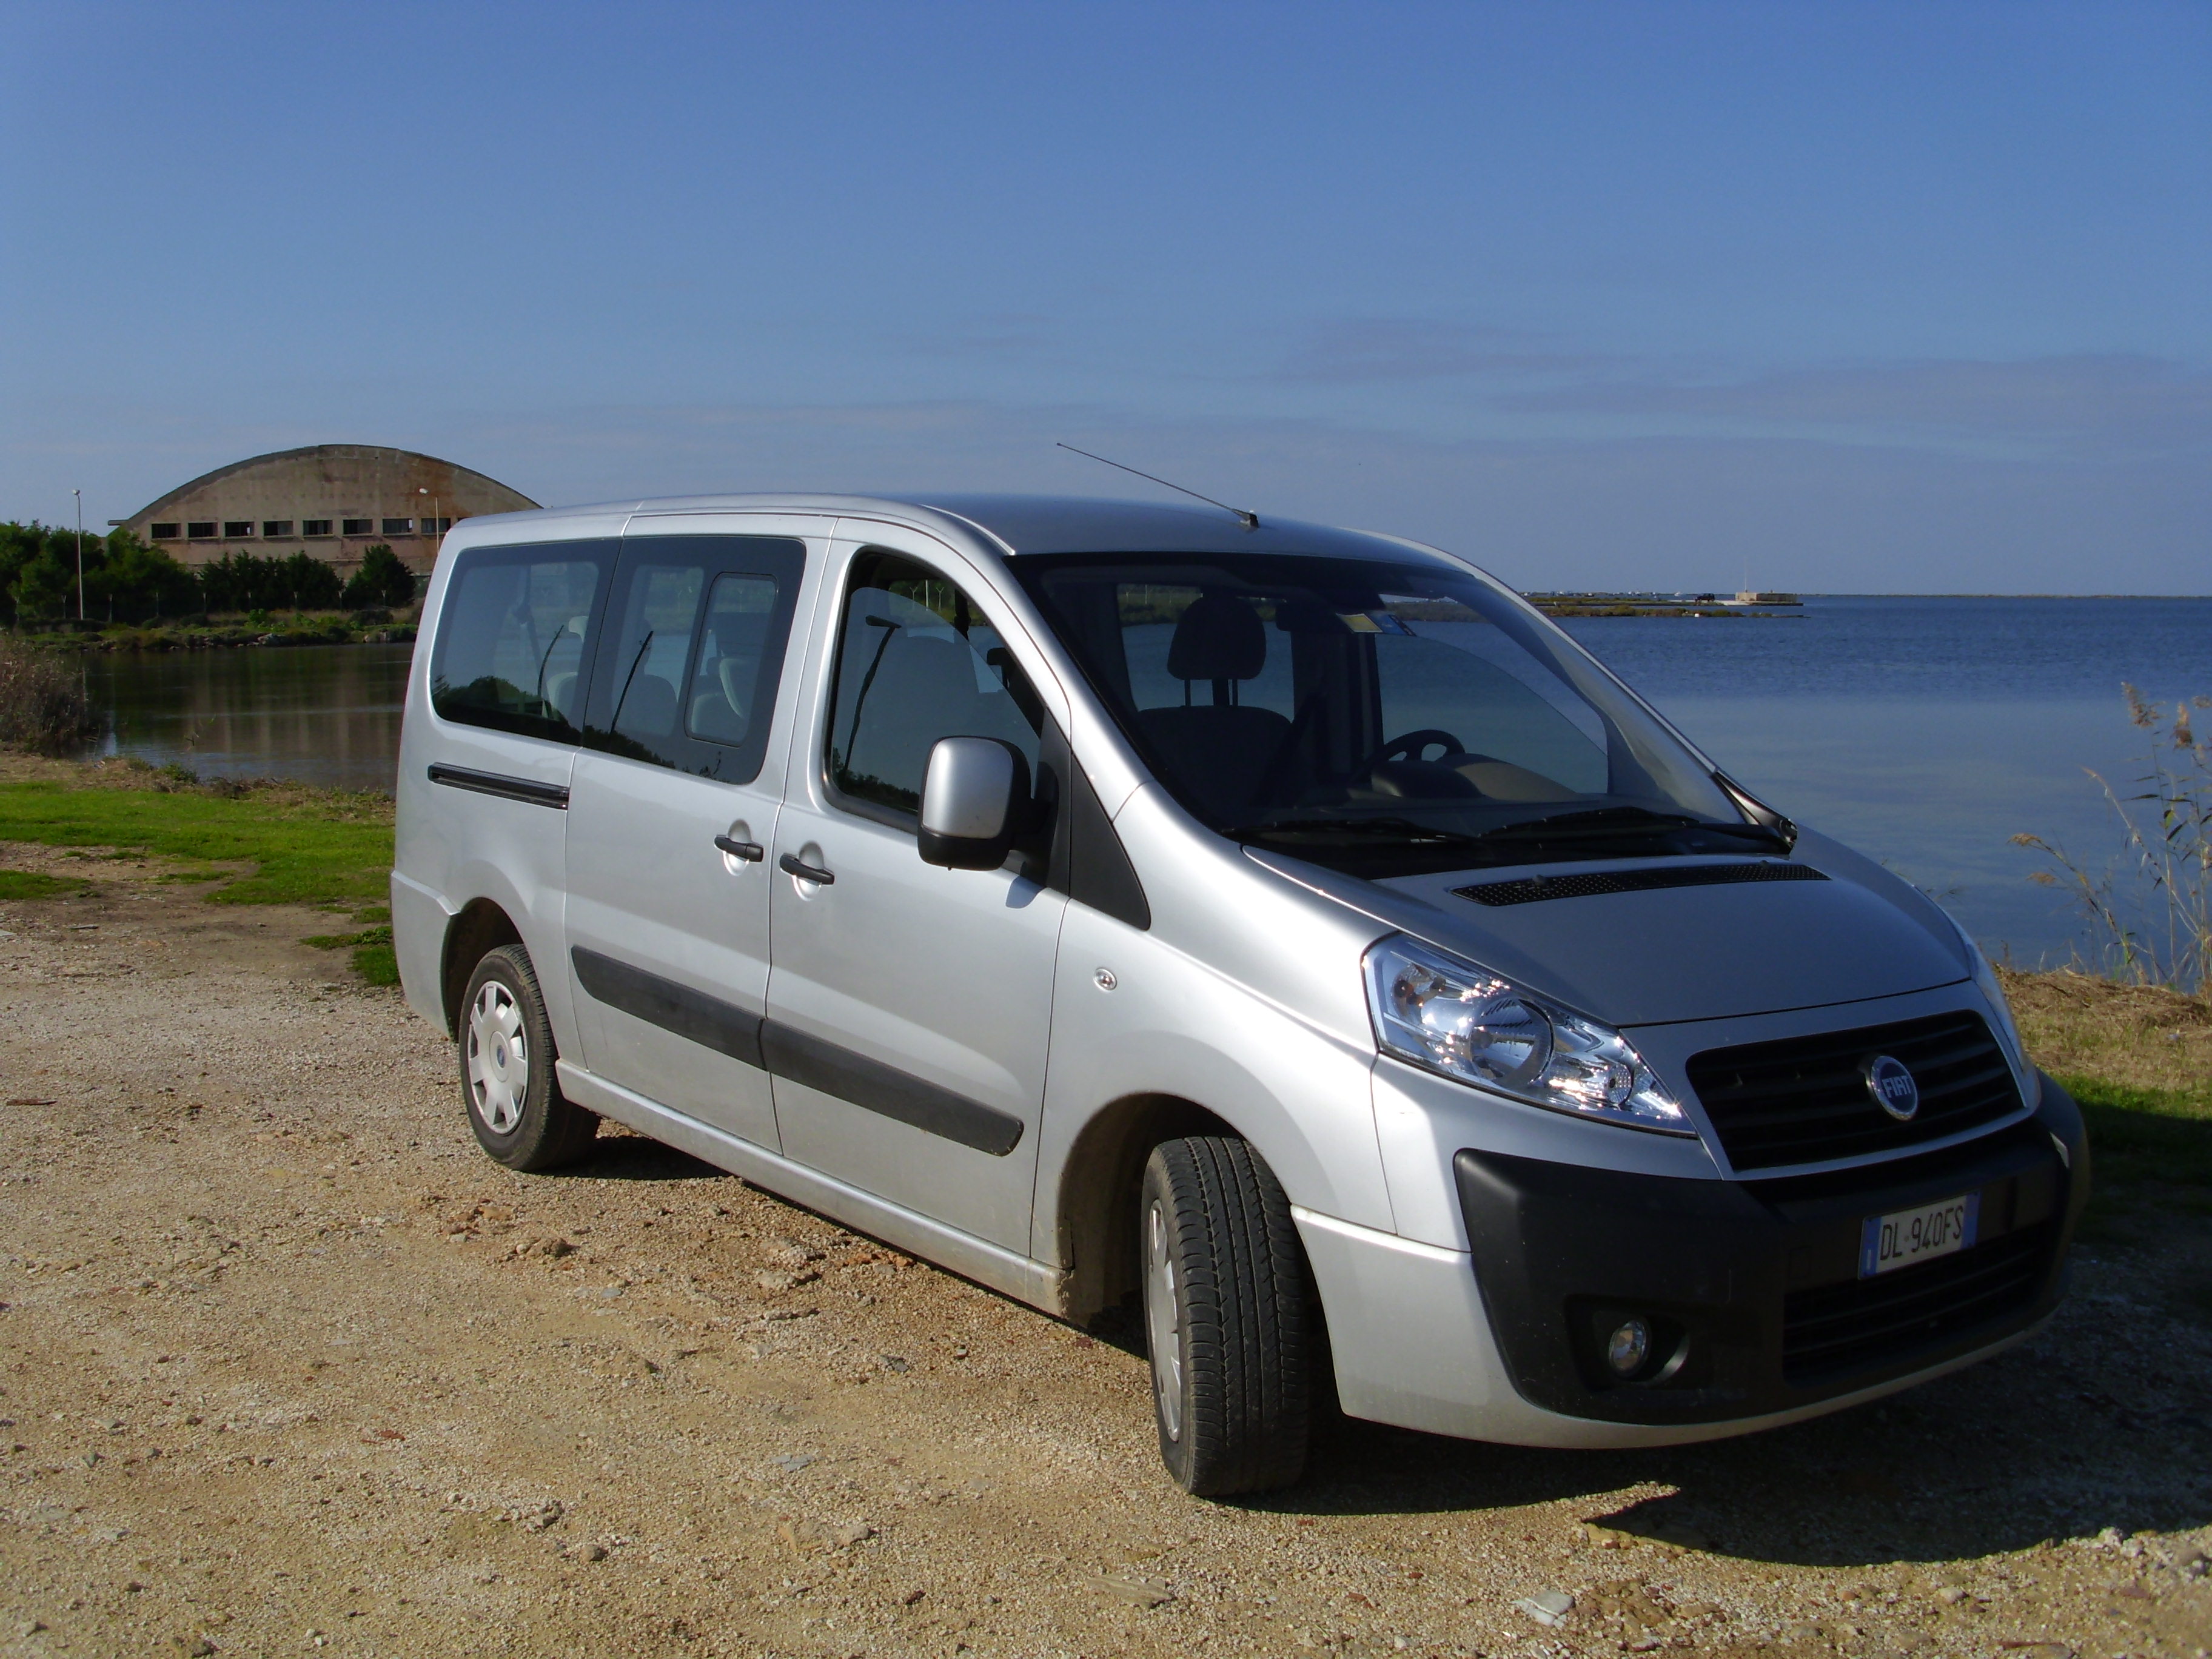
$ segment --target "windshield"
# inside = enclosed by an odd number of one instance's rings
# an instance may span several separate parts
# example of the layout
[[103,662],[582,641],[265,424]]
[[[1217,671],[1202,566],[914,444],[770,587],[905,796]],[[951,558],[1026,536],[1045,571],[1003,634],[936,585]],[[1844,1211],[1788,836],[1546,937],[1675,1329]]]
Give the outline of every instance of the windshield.
[[1633,854],[1760,850],[1772,833],[1747,822],[1693,755],[1553,629],[1481,578],[1441,565],[1279,556],[1081,555],[1018,557],[1011,565],[1155,775],[1195,816],[1225,835],[1367,877]]

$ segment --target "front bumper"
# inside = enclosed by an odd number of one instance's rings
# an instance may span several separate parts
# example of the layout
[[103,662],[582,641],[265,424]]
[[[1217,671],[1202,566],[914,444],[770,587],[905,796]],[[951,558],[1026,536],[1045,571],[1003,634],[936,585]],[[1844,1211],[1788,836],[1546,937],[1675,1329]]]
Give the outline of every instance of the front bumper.
[[[1820,1176],[1757,1181],[1713,1181],[1637,1175],[1465,1150],[1453,1161],[1476,1281],[1501,1368],[1522,1401],[1547,1413],[1628,1425],[1720,1425],[1842,1402],[1901,1379],[1942,1370],[2004,1342],[2048,1316],[2062,1295],[2065,1254],[2088,1183],[2080,1112],[2061,1089],[2046,1079],[2038,1115],[2008,1129],[1941,1152]],[[1869,1279],[1857,1277],[1857,1258],[1863,1219],[1971,1192],[1981,1194],[1979,1231],[1973,1248]],[[1658,1335],[1653,1359],[1636,1381],[1616,1379],[1603,1363],[1605,1335],[1630,1315],[1644,1317]]]

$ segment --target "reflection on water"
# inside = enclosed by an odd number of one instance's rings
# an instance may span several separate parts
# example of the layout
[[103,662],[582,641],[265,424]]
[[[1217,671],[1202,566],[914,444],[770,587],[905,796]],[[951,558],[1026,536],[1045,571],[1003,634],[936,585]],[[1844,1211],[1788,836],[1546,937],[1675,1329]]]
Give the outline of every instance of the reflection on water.
[[323,786],[391,792],[394,787],[404,694],[413,647],[400,644],[89,654],[84,659],[88,693],[103,720],[103,733],[88,753],[137,756],[156,764],[179,763],[206,776],[283,776]]
[[[2158,701],[2212,693],[2212,599],[1813,599],[1798,619],[1583,619],[1567,627],[1727,768],[1784,811],[1875,857],[1942,898],[1988,945],[2026,963],[2064,959],[2078,934],[2064,897],[2027,882],[2036,856],[2007,843],[2014,831],[2043,833],[2100,863],[2116,842],[2109,811],[2085,767],[2125,785],[2147,736],[2129,725],[2119,690],[2126,679]],[[289,776],[319,783],[390,791],[393,784],[410,645],[227,650],[86,658],[88,688],[107,725],[96,752],[134,754],[210,775]]]

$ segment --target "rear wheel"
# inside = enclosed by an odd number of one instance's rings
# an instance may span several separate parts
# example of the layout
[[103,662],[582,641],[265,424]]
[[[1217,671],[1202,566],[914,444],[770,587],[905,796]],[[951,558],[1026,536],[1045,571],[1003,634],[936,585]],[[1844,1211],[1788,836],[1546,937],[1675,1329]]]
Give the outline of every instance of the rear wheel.
[[599,1119],[567,1101],[554,1075],[556,1052],[534,969],[526,950],[518,943],[493,950],[481,959],[469,983],[458,1041],[463,1094],[472,1129],[481,1146],[495,1159],[515,1170],[534,1172],[556,1168],[579,1157],[596,1136]]
[[1233,1138],[1202,1137],[1166,1142],[1154,1150],[1145,1169],[1139,1221],[1146,1334],[1161,1451],[1172,1478],[1194,1496],[1220,1497],[1288,1486],[1303,1474],[1310,1436],[1313,1343],[1304,1267],[1287,1199],[1270,1170],[1247,1142]]

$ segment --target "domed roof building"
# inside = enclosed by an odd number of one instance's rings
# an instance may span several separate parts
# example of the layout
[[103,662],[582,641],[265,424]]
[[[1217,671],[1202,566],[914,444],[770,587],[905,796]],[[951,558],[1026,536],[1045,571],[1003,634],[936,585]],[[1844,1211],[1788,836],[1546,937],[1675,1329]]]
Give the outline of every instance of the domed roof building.
[[459,520],[481,514],[532,509],[538,504],[480,472],[415,452],[365,445],[327,444],[265,454],[221,467],[168,493],[123,523],[140,538],[197,566],[232,552],[283,556],[305,550],[343,568],[357,564],[367,547],[383,542],[418,574],[432,568],[443,533]]

